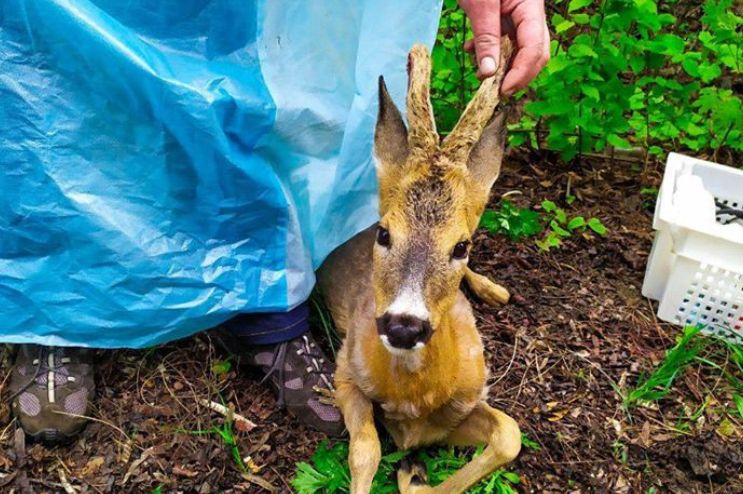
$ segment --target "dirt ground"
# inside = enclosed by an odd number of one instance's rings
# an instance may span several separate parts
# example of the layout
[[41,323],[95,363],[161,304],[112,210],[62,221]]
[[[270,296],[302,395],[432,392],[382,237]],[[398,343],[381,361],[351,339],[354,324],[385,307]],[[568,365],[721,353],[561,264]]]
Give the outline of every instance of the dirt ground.
[[[642,188],[658,186],[662,172],[652,166],[643,172],[621,162],[586,161],[572,169],[548,157],[512,152],[493,195],[494,205],[505,192],[520,191],[508,197],[519,205],[539,204],[544,198],[562,204],[568,185],[578,200],[566,209],[573,215],[598,216],[609,229],[606,239],[573,237],[560,249],[544,255],[529,240],[517,244],[481,231],[475,240],[471,266],[510,288],[514,301],[499,310],[474,302],[492,368],[490,402],[515,417],[528,437],[540,444],[540,450],[525,449],[511,469],[521,476],[519,491],[541,493],[633,492],[743,493],[743,431],[720,434],[721,415],[712,406],[686,428],[678,425],[703,402],[713,384],[703,372],[689,371],[678,380],[673,393],[653,407],[639,407],[626,414],[614,386],[624,390],[636,383],[638,376],[659,362],[680,330],[655,319],[654,306],[640,294],[646,259],[652,243],[652,199],[639,193]],[[207,333],[148,351],[103,352],[98,376],[99,392],[94,421],[77,441],[67,447],[50,448],[21,441],[5,405],[0,408],[0,492],[263,492],[268,483],[279,492],[288,492],[296,461],[307,461],[322,437],[276,409],[272,391],[250,371],[222,368],[223,356],[214,348]],[[219,397],[259,425],[250,432],[235,430],[236,450],[254,473],[243,476],[236,467],[232,450],[216,432],[224,418],[200,405],[202,399],[220,401]],[[2,373],[7,372],[7,350]]]

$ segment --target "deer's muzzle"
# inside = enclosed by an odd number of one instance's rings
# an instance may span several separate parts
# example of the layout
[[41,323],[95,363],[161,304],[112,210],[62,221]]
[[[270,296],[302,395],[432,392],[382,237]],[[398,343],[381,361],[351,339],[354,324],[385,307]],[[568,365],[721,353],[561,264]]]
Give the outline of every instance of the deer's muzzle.
[[420,348],[428,342],[432,335],[432,329],[429,321],[407,315],[396,315],[385,313],[383,316],[377,319],[377,327],[379,334],[386,346],[391,347],[395,349],[408,350]]

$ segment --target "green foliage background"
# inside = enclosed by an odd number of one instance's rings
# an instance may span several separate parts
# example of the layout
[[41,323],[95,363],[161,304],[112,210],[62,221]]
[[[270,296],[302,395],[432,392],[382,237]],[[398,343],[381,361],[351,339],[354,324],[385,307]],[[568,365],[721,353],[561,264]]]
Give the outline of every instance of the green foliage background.
[[[555,0],[546,3],[551,34],[551,61],[527,90],[514,96],[521,119],[511,126],[510,143],[558,150],[564,159],[570,159],[580,153],[604,151],[607,146],[618,148],[641,147],[653,156],[672,150],[704,153],[734,161],[743,149],[743,109],[741,103],[743,56],[743,18],[735,0],[707,0],[703,2],[684,0]],[[463,40],[471,35],[465,17],[454,0],[445,0],[439,32],[433,54],[434,72],[432,91],[439,128],[443,133],[450,130],[478,84],[471,57],[462,50]]]

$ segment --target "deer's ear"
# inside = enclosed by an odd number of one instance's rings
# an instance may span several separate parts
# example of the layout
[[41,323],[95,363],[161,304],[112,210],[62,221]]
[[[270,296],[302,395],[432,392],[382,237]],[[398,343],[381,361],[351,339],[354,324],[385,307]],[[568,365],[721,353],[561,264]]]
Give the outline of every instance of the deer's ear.
[[409,150],[408,143],[408,132],[400,113],[389,94],[383,77],[379,76],[379,107],[374,139],[374,150],[378,163],[378,173],[381,179],[386,175],[394,173],[404,165],[407,159]]
[[472,148],[468,158],[468,168],[477,188],[487,195],[499,174],[506,143],[506,120],[504,111],[498,111],[493,115],[483,131],[479,139]]

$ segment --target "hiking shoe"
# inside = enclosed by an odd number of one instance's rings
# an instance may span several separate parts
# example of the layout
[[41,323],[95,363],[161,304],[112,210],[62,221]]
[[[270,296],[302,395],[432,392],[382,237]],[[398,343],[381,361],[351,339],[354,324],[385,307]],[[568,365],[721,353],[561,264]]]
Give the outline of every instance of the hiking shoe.
[[225,329],[219,329],[216,338],[226,351],[234,355],[247,364],[260,369],[265,375],[261,382],[270,380],[277,393],[279,406],[286,409],[298,420],[332,437],[342,437],[345,427],[340,411],[332,403],[334,366],[325,356],[309,332],[290,341],[272,345],[251,346],[241,341],[240,337]]
[[80,432],[86,423],[86,419],[80,416],[88,415],[95,390],[92,361],[94,350],[77,348],[50,347],[35,345],[21,345],[17,353],[10,383],[11,407],[22,428],[29,436],[53,443],[63,442],[72,438]]

